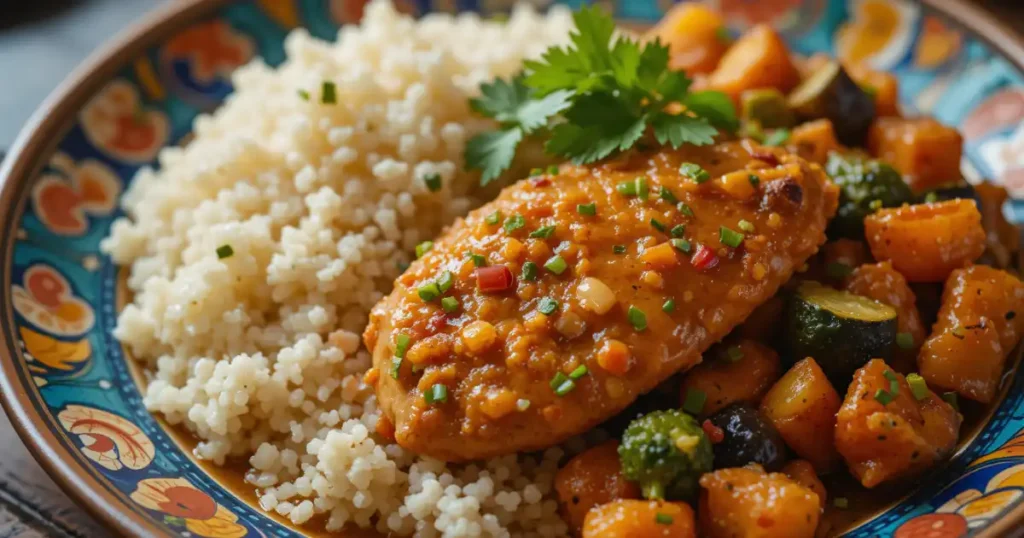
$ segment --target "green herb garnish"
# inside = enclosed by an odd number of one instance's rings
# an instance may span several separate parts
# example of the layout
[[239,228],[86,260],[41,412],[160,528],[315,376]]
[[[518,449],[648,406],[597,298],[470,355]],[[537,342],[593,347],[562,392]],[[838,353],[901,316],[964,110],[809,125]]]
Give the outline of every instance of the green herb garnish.
[[735,231],[721,225],[720,230],[720,241],[725,245],[732,248],[738,248],[744,239],[744,234]]
[[911,392],[915,399],[919,401],[927,398],[929,394],[929,390],[926,382],[923,377],[916,373],[911,373],[906,376],[906,379],[910,388]]
[[691,414],[696,415],[700,414],[704,407],[706,402],[707,396],[705,392],[698,389],[689,388],[686,392],[682,406],[683,410]]
[[646,314],[638,308],[634,306],[629,306],[627,313],[628,320],[637,332],[643,332],[647,327],[647,321]]
[[674,311],[676,305],[674,299],[669,299],[664,302],[662,306],[663,312],[670,313]]
[[763,144],[767,146],[780,146],[788,141],[792,133],[787,129],[777,129],[765,137]]
[[698,184],[706,182],[710,179],[710,174],[700,166],[694,163],[690,163],[688,162],[681,165],[679,170],[681,174],[691,179]]
[[914,339],[912,333],[898,333],[896,336],[896,343],[899,348],[903,350],[911,350],[914,346]]
[[548,316],[552,314],[557,310],[559,305],[558,301],[552,298],[548,297],[544,297],[539,301],[538,306],[538,310],[543,314]]
[[218,259],[225,259],[233,256],[234,252],[233,248],[230,244],[226,244],[219,247],[215,250]]
[[511,233],[519,229],[524,227],[526,223],[525,218],[521,215],[517,214],[509,217],[504,221],[503,228],[506,233]]
[[577,212],[582,215],[589,216],[596,216],[596,203],[591,203],[589,204],[577,204]]
[[522,280],[527,281],[535,281],[537,277],[538,271],[538,267],[533,261],[528,261],[523,264],[522,269],[521,276]]
[[428,240],[420,243],[415,247],[415,253],[417,258],[421,257],[432,249],[433,245],[433,242]]
[[675,225],[670,230],[670,235],[673,237],[678,238],[682,237],[685,233],[686,227],[683,225]]
[[446,385],[438,383],[431,386],[430,390],[424,394],[424,398],[427,404],[444,403],[447,401],[448,389]]
[[541,238],[543,239],[550,238],[554,232],[556,228],[554,225],[546,225],[530,233],[529,236],[531,238]]
[[324,104],[334,104],[337,102],[336,85],[333,81],[325,81],[322,83],[321,102]]
[[452,313],[456,312],[459,308],[460,304],[458,300],[453,297],[444,297],[441,301],[441,305],[443,310],[447,313]]
[[556,255],[549,259],[545,262],[544,267],[553,273],[560,275],[566,270],[568,266],[566,261],[560,255]]
[[432,192],[436,192],[441,189],[442,179],[440,175],[436,173],[426,175],[423,179],[424,183],[428,189]]

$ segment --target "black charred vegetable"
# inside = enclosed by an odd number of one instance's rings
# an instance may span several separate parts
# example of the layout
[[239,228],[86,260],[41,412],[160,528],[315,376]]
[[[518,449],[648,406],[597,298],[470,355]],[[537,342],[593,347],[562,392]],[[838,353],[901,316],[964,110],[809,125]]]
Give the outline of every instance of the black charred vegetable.
[[847,74],[838,61],[832,60],[822,65],[787,96],[789,107],[796,112],[799,117],[810,120],[824,118],[832,122],[837,138],[842,144],[849,146],[863,146],[872,122],[876,114],[874,98],[866,92]]
[[645,498],[652,499],[684,500],[693,499],[698,491],[698,481],[701,475],[711,471],[713,456],[711,444],[702,428],[692,416],[680,410],[665,410],[652,412],[634,420],[623,433],[622,441],[618,449],[623,473],[628,479],[638,483]]
[[774,427],[763,418],[757,410],[747,404],[737,403],[720,410],[709,418],[712,423],[724,431],[724,439],[713,446],[715,468],[741,467],[751,463],[761,464],[767,471],[778,471],[786,461],[786,445]]
[[839,208],[828,229],[829,235],[835,237],[862,238],[864,234],[863,219],[880,208],[887,207],[896,207],[913,201],[914,197],[913,193],[897,170],[885,163],[857,155],[843,155],[832,152],[826,165],[826,171],[840,190]]

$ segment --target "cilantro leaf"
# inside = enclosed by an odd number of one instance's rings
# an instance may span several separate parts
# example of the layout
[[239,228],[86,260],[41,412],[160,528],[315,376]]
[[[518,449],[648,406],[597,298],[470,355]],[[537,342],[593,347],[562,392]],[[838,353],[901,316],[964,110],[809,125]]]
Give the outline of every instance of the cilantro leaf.
[[517,147],[523,136],[523,131],[517,127],[482,133],[475,136],[468,141],[465,151],[466,164],[468,168],[482,170],[481,184],[486,185],[497,178],[503,172],[510,167]]
[[529,101],[521,105],[516,112],[515,117],[524,132],[528,134],[548,124],[549,120],[570,106],[573,92],[566,90],[558,90],[542,98]]
[[726,94],[716,91],[707,90],[687,95],[682,101],[683,105],[695,114],[706,119],[716,127],[733,133],[739,126],[736,111],[732,101]]
[[480,87],[481,93],[480,97],[470,99],[470,105],[473,110],[485,116],[493,118],[502,123],[512,122],[516,121],[516,114],[520,107],[529,102],[530,90],[523,82],[522,77],[516,77],[508,81],[497,77],[491,84],[483,83]]
[[585,6],[574,13],[573,18],[577,30],[571,34],[571,39],[579,56],[583,59],[591,70],[609,70],[612,66],[612,56],[609,48],[615,29],[615,24],[613,18],[596,6]]
[[710,124],[708,120],[702,117],[693,117],[682,114],[674,115],[662,112],[655,115],[651,122],[655,137],[660,144],[668,144],[676,149],[684,143],[688,143],[696,145],[707,145],[714,143],[714,136],[718,134],[718,130]]
[[642,135],[647,125],[644,116],[637,117],[622,101],[607,93],[597,93],[579,96],[564,114],[567,121],[555,126],[544,148],[549,153],[569,158],[576,164],[590,163],[601,159],[616,151],[622,151],[631,147]]

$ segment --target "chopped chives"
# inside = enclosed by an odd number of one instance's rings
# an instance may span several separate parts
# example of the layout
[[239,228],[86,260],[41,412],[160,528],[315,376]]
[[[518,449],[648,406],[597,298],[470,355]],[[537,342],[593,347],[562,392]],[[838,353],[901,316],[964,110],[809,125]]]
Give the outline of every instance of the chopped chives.
[[541,168],[535,167],[536,168],[531,168],[529,175],[531,177],[538,176],[542,174],[543,174],[543,170]]
[[671,245],[678,250],[683,253],[688,254],[691,250],[691,245],[689,241],[684,239],[675,238],[670,240]]
[[584,365],[580,365],[573,370],[569,375],[569,378],[573,380],[578,380],[588,373],[588,368]]
[[890,386],[889,391],[894,397],[899,394],[899,382],[898,378],[895,373],[890,370],[884,370],[883,375],[889,382]]
[[554,390],[566,381],[570,379],[562,371],[558,371],[549,382],[549,386]]
[[390,375],[394,380],[399,378],[400,369],[404,359],[397,357],[393,357],[391,361]]
[[415,253],[417,258],[421,257],[432,249],[433,245],[433,242],[428,240],[420,243],[415,247]]
[[521,215],[517,214],[509,217],[504,221],[503,228],[506,233],[510,233],[525,226],[525,218]]
[[675,204],[679,202],[676,196],[665,186],[661,186],[659,192],[659,196],[661,199],[673,204]]
[[662,525],[672,525],[674,521],[671,515],[660,513],[656,513],[655,518],[655,522]]
[[322,84],[321,102],[325,104],[334,104],[337,102],[336,87],[335,83],[332,81],[324,81]]
[[683,225],[676,225],[671,228],[670,233],[671,236],[677,238],[682,237],[685,233],[686,227]]
[[442,185],[442,179],[440,175],[436,173],[426,175],[423,179],[424,183],[428,189],[432,192],[436,192],[440,190]]
[[682,406],[683,410],[693,415],[697,415],[701,413],[705,405],[707,397],[706,393],[698,389],[689,388],[686,392]]
[[310,97],[310,95],[308,91],[304,89],[298,89],[297,92],[300,98],[305,101],[309,101]]
[[467,255],[472,261],[476,267],[482,267],[486,265],[486,259],[483,255],[477,254],[471,252]]
[[844,497],[838,497],[833,500],[833,506],[840,509],[844,509],[848,508],[849,504],[848,503],[848,499]]
[[442,272],[441,276],[437,279],[438,286],[442,294],[450,290],[454,284],[454,276],[451,272],[446,270]]
[[666,230],[666,226],[661,222],[654,218],[650,218],[650,225],[660,232],[665,232]]
[[782,129],[777,129],[765,137],[763,144],[767,146],[780,146],[789,140],[791,134],[789,130],[784,128]]
[[557,310],[559,305],[558,301],[549,297],[545,297],[540,300],[538,305],[538,309],[542,314],[547,315],[551,315]]
[[916,400],[923,400],[928,397],[929,391],[927,384],[923,377],[916,373],[911,373],[906,376],[906,378],[912,394]]
[[495,211],[487,216],[485,219],[485,223],[489,225],[493,225],[498,224],[501,220],[503,214],[499,211]]
[[664,302],[662,306],[662,310],[667,313],[672,313],[675,309],[675,302],[673,299],[669,299]]
[[624,245],[614,245],[613,248],[613,252],[616,254],[624,254],[626,251],[626,246]]
[[616,187],[617,192],[625,196],[636,196],[636,186],[635,182],[629,181],[631,182],[622,182],[617,184]]
[[549,165],[546,170],[547,174],[552,175],[556,175],[559,171],[559,166],[557,165]]
[[596,203],[591,203],[589,204],[578,204],[576,208],[578,213],[582,215],[589,216],[596,216]]
[[441,301],[441,305],[443,310],[447,313],[454,313],[459,309],[460,305],[459,301],[453,297],[444,297]]
[[430,390],[423,395],[427,404],[443,403],[447,401],[448,389],[446,385],[438,383],[431,386]]
[[844,279],[850,275],[853,271],[853,267],[847,264],[840,262],[831,262],[826,265],[826,272],[828,276],[834,279]]
[[649,196],[649,191],[647,181],[645,177],[641,176],[634,179],[635,188],[636,196],[642,200],[647,200]]
[[724,226],[720,226],[720,241],[725,245],[729,247],[736,248],[740,246],[744,239],[744,235],[741,233],[730,229]]
[[233,247],[228,244],[224,244],[219,247],[215,250],[218,259],[224,259],[233,256],[234,252]]
[[742,350],[739,346],[731,346],[726,349],[726,355],[727,359],[731,362],[736,362],[740,360],[745,356]]
[[692,210],[687,204],[683,202],[679,202],[677,205],[677,209],[685,216],[690,217],[695,216]]
[[646,315],[643,311],[632,305],[628,308],[627,315],[628,320],[637,332],[643,332],[647,327],[647,322]]
[[925,203],[933,203],[938,201],[938,197],[937,193],[933,192],[930,192],[925,195],[924,200]]
[[754,225],[750,222],[742,218],[738,223],[740,230],[747,233],[751,233],[755,231]]
[[914,346],[914,339],[912,333],[898,333],[896,336],[896,341],[897,345],[900,349],[907,350],[911,350]]
[[876,200],[871,200],[869,203],[869,208],[876,211],[882,208],[883,206],[883,202],[879,199],[874,199]]
[[429,302],[436,299],[442,295],[439,285],[435,282],[431,282],[421,285],[417,290],[419,297],[425,302]]
[[883,389],[879,389],[874,393],[874,398],[876,401],[884,406],[892,402],[894,398],[891,393]]
[[520,411],[525,411],[529,409],[531,405],[530,400],[526,399],[518,399],[516,405],[517,409]]
[[699,184],[708,181],[711,175],[698,164],[688,162],[681,165],[679,169],[680,173],[694,181],[694,182]]
[[396,335],[395,342],[395,347],[394,356],[397,358],[404,358],[406,352],[411,342],[411,337],[406,334],[401,333]]
[[749,174],[748,176],[748,180],[753,187],[755,188],[759,187],[760,179],[757,175],[753,174]]
[[554,390],[555,394],[559,396],[563,396],[567,394],[573,390],[576,386],[574,380],[568,379],[562,383]]
[[555,274],[560,275],[566,270],[568,266],[566,261],[560,255],[556,255],[546,261],[544,265],[545,268]]
[[522,280],[527,281],[535,281],[537,277],[538,271],[538,267],[533,261],[528,261],[523,264],[522,269],[521,276]]
[[952,406],[954,410],[959,411],[959,408],[957,394],[954,392],[946,392],[941,395],[941,398],[951,406]]
[[554,232],[557,226],[551,225],[547,225],[533,231],[529,235],[530,238],[544,238],[542,239],[550,238]]

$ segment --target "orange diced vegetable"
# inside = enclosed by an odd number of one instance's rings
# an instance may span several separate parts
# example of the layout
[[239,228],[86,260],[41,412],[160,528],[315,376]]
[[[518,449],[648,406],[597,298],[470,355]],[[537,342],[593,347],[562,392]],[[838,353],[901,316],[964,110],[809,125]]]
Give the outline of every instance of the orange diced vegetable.
[[782,468],[781,472],[792,479],[796,482],[811,490],[818,496],[820,505],[824,510],[827,500],[827,491],[824,485],[819,478],[812,464],[805,460],[791,460]]
[[798,154],[808,160],[823,165],[827,162],[829,153],[838,149],[839,145],[831,120],[826,119],[817,119],[800,125],[792,129],[787,145],[794,149]]
[[781,473],[766,474],[757,465],[748,467],[720,469],[702,476],[700,482],[702,489],[699,508],[700,526],[705,535],[711,538],[749,537],[754,538],[810,538],[814,536],[820,514],[820,501],[816,493]]
[[744,90],[763,88],[774,88],[786,93],[799,82],[799,74],[791,61],[787,47],[781,37],[769,26],[763,24],[751,28],[732,45],[722,58],[717,67],[711,74],[708,82],[710,87],[724,92],[737,100]]
[[646,36],[650,38],[658,38],[670,48],[669,67],[674,70],[682,70],[689,74],[706,73],[713,71],[730,44],[729,40],[723,39],[722,34],[725,29],[725,20],[718,12],[700,3],[682,3],[672,8]]
[[680,260],[678,252],[670,243],[665,242],[644,250],[640,257],[642,261],[654,268],[661,269],[669,268],[678,264]]
[[819,473],[831,471],[839,457],[833,442],[832,434],[835,424],[835,415],[841,404],[841,398],[813,358],[805,358],[797,363],[776,382],[761,401],[761,412],[776,429],[790,448],[800,457],[811,462]]
[[882,209],[864,219],[866,239],[875,258],[881,261],[890,260],[893,267],[911,282],[939,282],[945,279],[951,271],[975,261],[984,252],[986,237],[981,225],[981,216],[973,200],[956,199],[942,202]]
[[835,435],[836,446],[851,472],[865,487],[872,488],[886,481],[915,474],[933,465],[951,453],[957,441],[961,417],[950,405],[929,390],[922,400],[917,400],[903,376],[895,372],[882,360],[874,359],[857,371],[838,414]]
[[613,339],[607,339],[598,352],[597,360],[600,367],[605,370],[614,375],[619,376],[625,375],[630,368],[631,353],[625,343],[619,340]]
[[909,334],[912,339],[910,347],[900,350],[906,355],[914,355],[924,341],[926,330],[916,306],[916,298],[903,275],[896,271],[888,260],[880,263],[860,265],[847,280],[845,288],[852,293],[868,297],[891,306],[896,310],[898,317],[897,321],[899,333]]
[[930,385],[954,391],[967,398],[986,403],[992,401],[997,392],[1007,356],[1020,340],[1024,324],[1024,285],[1016,276],[988,266],[978,265],[954,271],[947,280],[938,319],[931,335],[926,341],[917,359],[921,374]]
[[631,500],[618,500],[594,508],[587,514],[582,533],[582,538],[648,538],[655,537],[696,538],[695,520],[692,508],[684,502],[674,502]]
[[898,116],[898,79],[892,74],[887,72],[874,70],[862,64],[844,66],[850,75],[860,86],[874,96],[876,115],[880,117],[885,116]]
[[681,402],[685,401],[688,391],[699,390],[707,396],[701,415],[710,415],[735,402],[745,402],[757,405],[761,398],[781,373],[780,359],[775,351],[757,342],[750,340],[744,340],[735,344],[717,346],[705,354],[705,360],[685,374],[681,387]]
[[909,118],[883,117],[876,120],[870,130],[867,144],[872,154],[895,167],[904,177],[915,192],[924,192],[959,180],[963,139],[954,128],[943,125],[931,118]]
[[583,525],[586,515],[592,508],[620,499],[635,499],[640,497],[640,490],[637,485],[627,480],[621,471],[617,440],[610,440],[585,451],[572,458],[555,475],[555,487],[563,515],[574,534],[578,534]]

